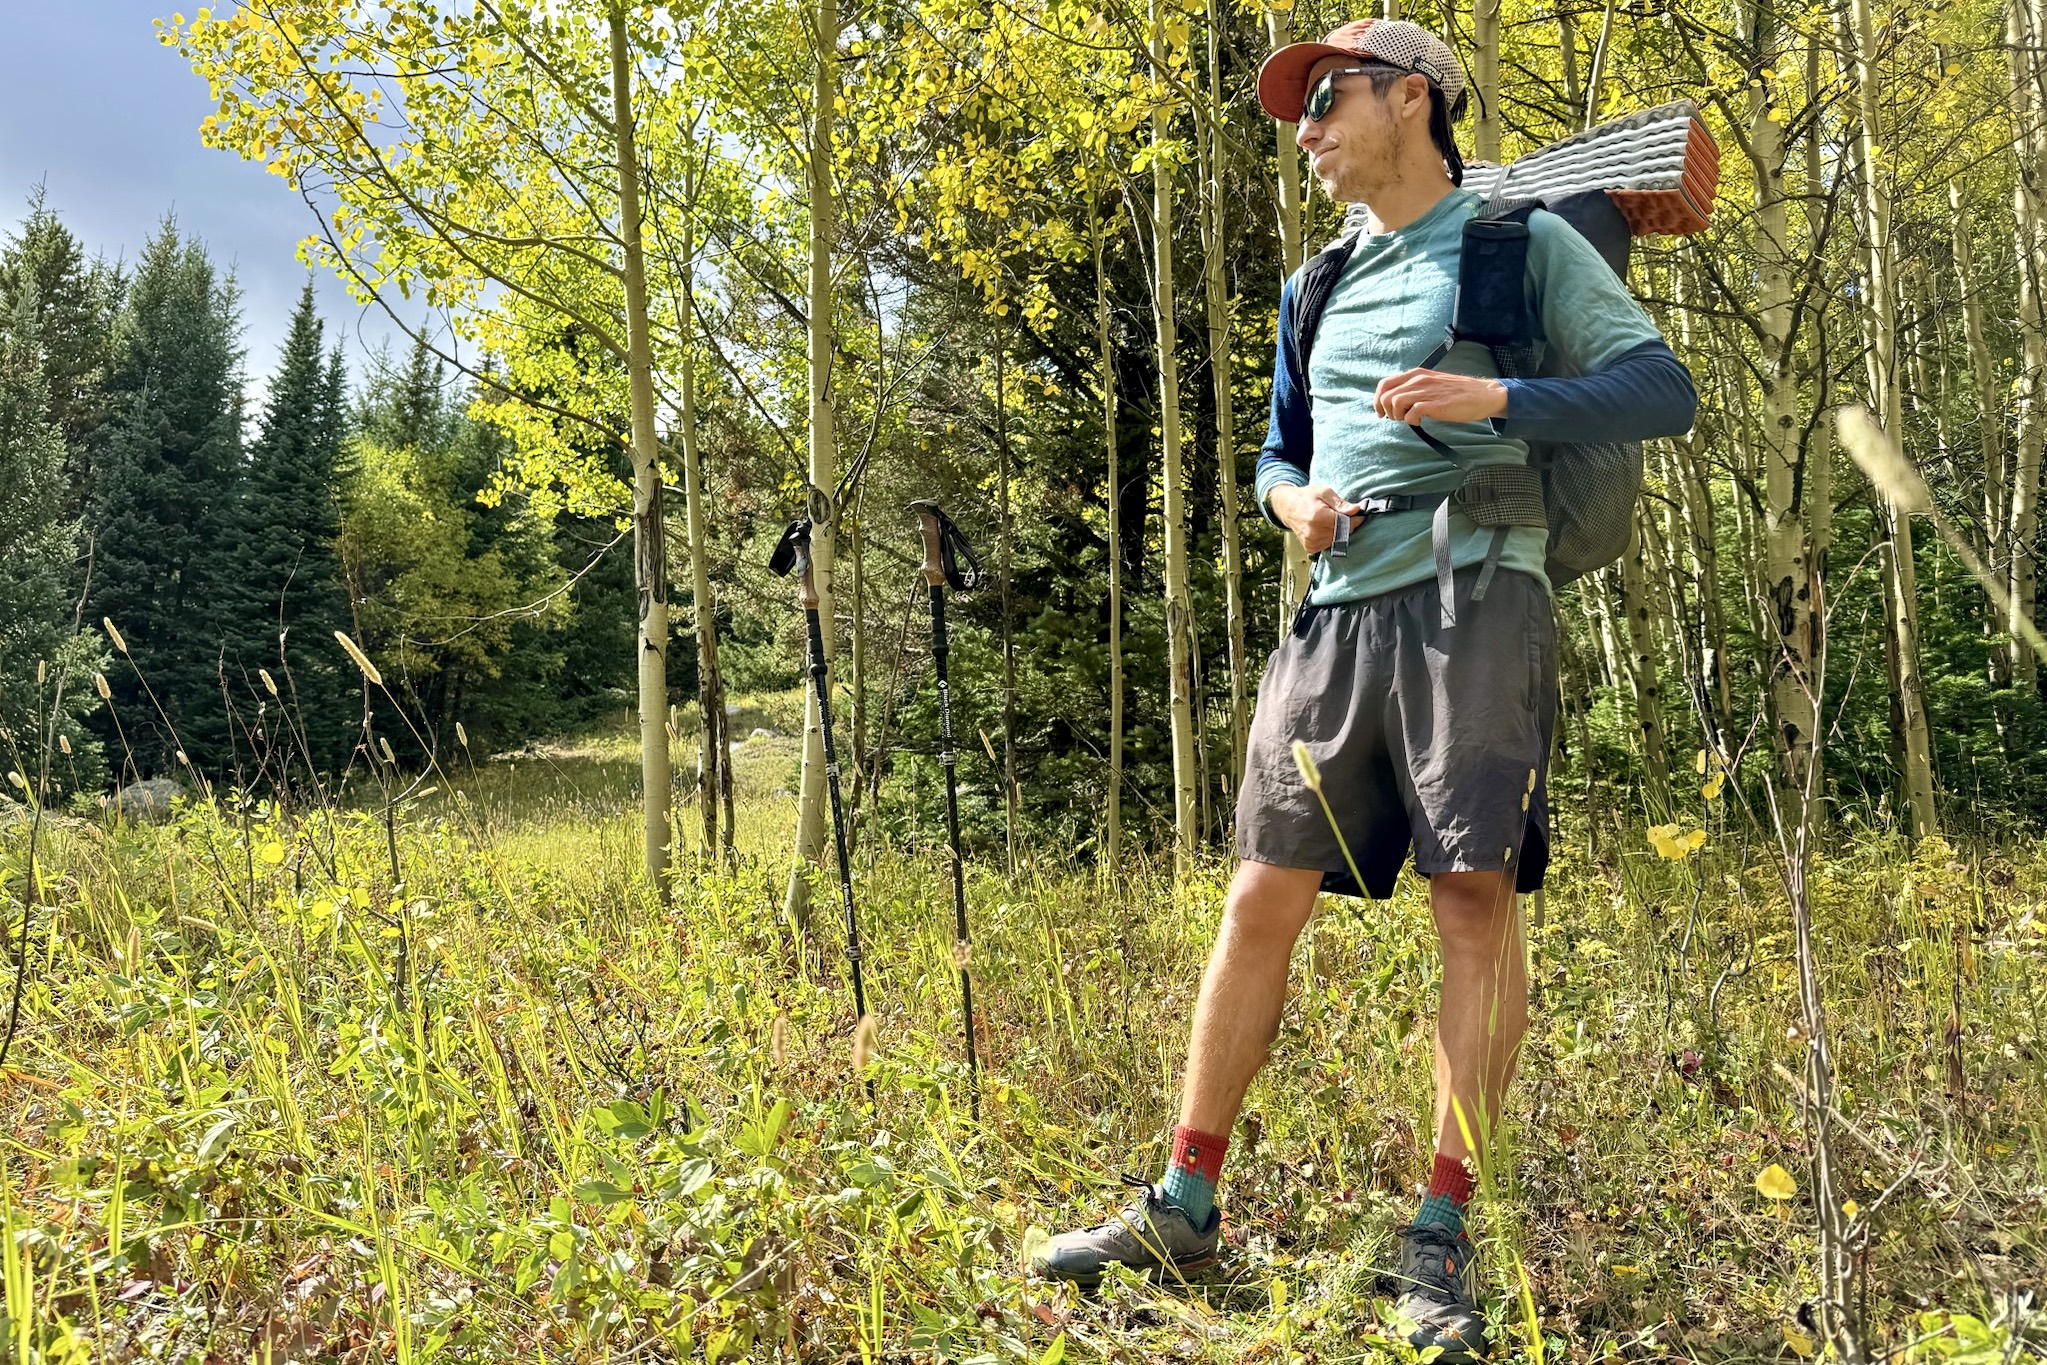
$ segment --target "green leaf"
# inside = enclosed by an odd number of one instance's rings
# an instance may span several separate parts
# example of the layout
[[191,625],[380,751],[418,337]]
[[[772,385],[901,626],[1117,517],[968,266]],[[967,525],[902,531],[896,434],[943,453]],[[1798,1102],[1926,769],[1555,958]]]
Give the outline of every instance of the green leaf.
[[679,1199],[691,1197],[709,1181],[713,1173],[710,1160],[699,1157],[683,1162],[678,1172],[678,1183],[675,1197]]
[[632,1196],[629,1192],[607,1181],[591,1180],[578,1184],[574,1189],[575,1198],[580,1202],[608,1206],[630,1200]]
[[195,1155],[196,1160],[202,1163],[213,1161],[219,1155],[219,1151],[227,1136],[236,1125],[237,1119],[231,1115],[217,1122],[202,1138]]

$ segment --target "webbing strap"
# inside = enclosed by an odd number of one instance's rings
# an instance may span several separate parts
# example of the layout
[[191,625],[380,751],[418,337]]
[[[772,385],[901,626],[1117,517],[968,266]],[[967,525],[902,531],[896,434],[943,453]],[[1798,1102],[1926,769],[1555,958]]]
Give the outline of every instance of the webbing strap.
[[1334,530],[1332,543],[1322,554],[1332,558],[1346,557],[1351,539],[1360,533],[1373,517],[1387,513],[1430,509],[1455,495],[1449,494],[1415,494],[1411,495],[1391,495],[1361,499],[1356,505],[1361,516],[1357,529],[1352,529],[1349,516],[1338,515]]
[[1440,602],[1440,625],[1446,629],[1457,625],[1454,599],[1454,569],[1450,550],[1449,523],[1450,499],[1446,498],[1437,508],[1432,524],[1432,542]]
[[1507,536],[1507,526],[1495,527],[1481,572],[1475,584],[1471,599],[1474,603],[1483,600],[1500,562]]
[[[1470,601],[1482,602],[1500,564],[1510,524],[1547,525],[1541,511],[1540,478],[1524,467],[1468,470],[1465,485],[1438,503],[1432,525],[1432,548],[1439,592],[1441,627],[1455,627],[1454,566],[1451,553],[1449,513],[1453,500],[1492,503],[1485,511],[1494,531]],[[1454,450],[1416,422],[1409,424],[1416,435],[1441,457],[1463,468]],[[1453,332],[1440,341],[1418,368],[1433,369],[1448,354],[1456,338]],[[1532,481],[1533,488],[1521,486]]]
[[[1454,592],[1454,566],[1451,558],[1448,525],[1450,500],[1446,499],[1438,508],[1432,532],[1433,549],[1440,603],[1440,624],[1445,629],[1456,627],[1457,621]],[[1508,531],[1506,525],[1494,528],[1483,564],[1470,599],[1474,605],[1484,599],[1501,561]]]

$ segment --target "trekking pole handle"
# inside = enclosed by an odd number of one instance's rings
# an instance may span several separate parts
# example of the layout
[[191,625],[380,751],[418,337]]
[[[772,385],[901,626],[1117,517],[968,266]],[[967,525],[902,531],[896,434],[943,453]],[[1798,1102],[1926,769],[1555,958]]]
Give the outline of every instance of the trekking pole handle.
[[806,611],[816,611],[820,605],[820,598],[815,583],[813,560],[807,542],[796,551],[796,570],[799,580],[800,603]]
[[770,556],[769,569],[777,576],[786,576],[794,572],[799,581],[801,606],[808,611],[818,610],[820,599],[815,584],[811,548],[813,526],[811,522],[799,519],[788,524]]
[[935,588],[944,586],[945,576],[941,546],[942,533],[939,514],[935,503],[912,504],[920,523],[924,550],[922,571],[928,584]]

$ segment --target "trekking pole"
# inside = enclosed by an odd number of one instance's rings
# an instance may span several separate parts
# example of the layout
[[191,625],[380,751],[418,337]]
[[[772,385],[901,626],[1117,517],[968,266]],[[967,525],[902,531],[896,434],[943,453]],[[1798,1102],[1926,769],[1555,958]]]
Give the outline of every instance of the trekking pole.
[[964,886],[964,867],[958,818],[956,772],[947,671],[949,647],[945,615],[945,589],[949,585],[962,592],[977,586],[981,570],[963,536],[935,501],[921,500],[908,505],[919,519],[924,545],[923,571],[928,587],[932,629],[932,650],[940,714],[941,760],[945,774],[948,832],[951,854],[956,933],[954,954],[960,982],[964,1043],[970,1079],[970,1118],[978,1122],[978,1065],[969,969],[970,945]]
[[847,945],[846,952],[856,1008],[856,1025],[867,1017],[862,970],[862,958],[845,832],[820,615],[820,598],[815,586],[811,553],[811,522],[801,519],[789,523],[770,560],[769,569],[782,577],[794,572],[799,582],[800,600],[805,612],[808,641],[808,665],[818,703],[828,789],[843,898]]

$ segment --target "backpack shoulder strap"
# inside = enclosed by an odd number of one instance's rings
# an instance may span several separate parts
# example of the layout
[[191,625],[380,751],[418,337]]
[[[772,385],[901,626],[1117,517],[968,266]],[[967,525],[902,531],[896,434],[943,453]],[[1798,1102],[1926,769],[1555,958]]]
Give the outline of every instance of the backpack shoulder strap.
[[1308,361],[1319,325],[1337,281],[1357,246],[1358,233],[1350,232],[1340,237],[1306,263],[1296,277],[1292,334],[1288,339],[1295,371],[1299,378],[1304,394],[1309,391]]

